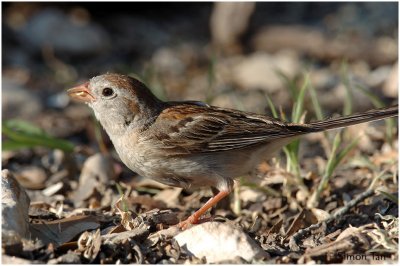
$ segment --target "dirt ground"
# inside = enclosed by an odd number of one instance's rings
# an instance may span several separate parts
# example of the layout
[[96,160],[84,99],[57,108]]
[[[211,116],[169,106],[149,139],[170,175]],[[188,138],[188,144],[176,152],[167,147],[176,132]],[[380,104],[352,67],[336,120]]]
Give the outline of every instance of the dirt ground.
[[[207,252],[202,255],[181,244],[178,235],[182,233],[175,225],[201,207],[213,195],[210,189],[186,190],[166,186],[132,172],[121,162],[109,139],[87,106],[71,101],[66,94],[67,89],[101,73],[114,72],[134,76],[146,83],[158,97],[164,100],[200,100],[213,105],[272,115],[268,100],[291,122],[293,107],[299,96],[299,91],[308,78],[310,86],[304,98],[303,122],[317,120],[319,113],[315,106],[320,106],[323,118],[397,104],[398,100],[398,3],[297,3],[83,3],[2,3],[3,20],[2,105],[2,262],[6,264],[81,264],[130,263],[167,264],[328,263],[396,263],[398,259],[398,130],[397,119],[359,125],[339,131],[312,134],[302,138],[295,151],[296,163],[283,151],[270,160],[264,161],[249,176],[237,177],[234,191],[208,215],[212,221],[238,234],[262,256],[218,256],[218,241],[234,241],[220,238],[224,232],[205,228],[205,224],[193,226],[186,231],[205,229],[203,235],[217,240],[205,243]],[[328,170],[340,155],[344,155],[330,174]],[[340,141],[335,154],[333,142],[340,134]],[[245,252],[244,245],[238,242],[235,251]]]

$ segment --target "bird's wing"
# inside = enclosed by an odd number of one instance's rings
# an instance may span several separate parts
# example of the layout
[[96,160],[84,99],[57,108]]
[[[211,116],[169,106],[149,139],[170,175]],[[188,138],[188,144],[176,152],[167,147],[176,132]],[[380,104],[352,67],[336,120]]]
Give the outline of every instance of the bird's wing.
[[286,123],[275,119],[260,115],[215,107],[195,104],[177,104],[163,110],[151,127],[152,134],[147,134],[158,144],[158,148],[163,149],[167,149],[173,154],[186,154],[215,152],[239,149],[260,143],[265,143],[273,140],[296,136],[312,131],[309,127],[305,126]]

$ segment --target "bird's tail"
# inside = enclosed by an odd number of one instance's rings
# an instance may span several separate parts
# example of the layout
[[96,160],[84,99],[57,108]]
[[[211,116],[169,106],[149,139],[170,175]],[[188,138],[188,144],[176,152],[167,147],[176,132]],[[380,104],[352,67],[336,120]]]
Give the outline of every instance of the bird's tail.
[[370,110],[362,113],[358,113],[343,117],[333,118],[331,119],[312,122],[308,124],[314,132],[319,131],[323,131],[332,129],[341,128],[349,126],[366,122],[384,119],[386,118],[398,116],[398,105],[394,105],[394,106],[377,109]]

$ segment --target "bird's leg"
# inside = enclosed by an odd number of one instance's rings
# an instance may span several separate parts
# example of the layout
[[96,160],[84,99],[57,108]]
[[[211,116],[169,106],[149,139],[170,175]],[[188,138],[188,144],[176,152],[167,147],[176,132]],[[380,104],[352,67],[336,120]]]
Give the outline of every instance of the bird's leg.
[[[215,215],[216,209],[229,209],[230,207],[230,201],[229,197],[225,197],[222,199],[215,205],[213,207],[210,211],[211,216],[212,215]],[[213,187],[211,187],[211,189],[213,196],[216,196],[219,192],[219,190],[217,188]],[[231,192],[230,190],[229,194]]]
[[230,193],[229,191],[220,191],[218,194],[211,198],[197,211],[189,217],[184,221],[179,223],[178,226],[179,227],[183,229],[184,229],[191,224],[195,224],[198,223],[200,217],[216,204]]

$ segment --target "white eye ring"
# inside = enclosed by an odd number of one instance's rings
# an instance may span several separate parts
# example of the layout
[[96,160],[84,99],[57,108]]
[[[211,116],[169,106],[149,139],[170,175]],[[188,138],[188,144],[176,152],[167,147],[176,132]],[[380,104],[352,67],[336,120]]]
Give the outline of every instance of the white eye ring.
[[102,96],[106,98],[112,98],[116,96],[116,94],[114,90],[112,88],[106,87],[107,88],[103,88],[102,92]]

